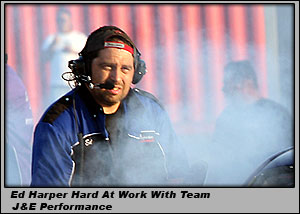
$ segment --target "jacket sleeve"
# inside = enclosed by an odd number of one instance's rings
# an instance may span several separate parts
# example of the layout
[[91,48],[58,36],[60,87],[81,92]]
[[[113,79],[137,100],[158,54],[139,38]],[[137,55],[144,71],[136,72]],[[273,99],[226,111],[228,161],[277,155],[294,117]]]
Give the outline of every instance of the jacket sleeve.
[[188,160],[184,146],[179,141],[173,128],[170,120],[167,113],[163,108],[159,113],[158,121],[157,124],[161,124],[159,126],[159,131],[160,135],[159,140],[165,152],[167,163],[167,167],[170,180],[171,179],[184,179],[188,174],[189,168],[190,168]]
[[58,187],[63,186],[69,186],[72,174],[73,166],[73,162],[71,158],[71,148],[67,142],[67,137],[62,130],[50,124],[51,123],[40,122],[37,126],[35,130],[34,137],[33,149],[32,164],[32,179],[31,186],[34,187],[38,186],[41,187],[45,187],[54,186]]

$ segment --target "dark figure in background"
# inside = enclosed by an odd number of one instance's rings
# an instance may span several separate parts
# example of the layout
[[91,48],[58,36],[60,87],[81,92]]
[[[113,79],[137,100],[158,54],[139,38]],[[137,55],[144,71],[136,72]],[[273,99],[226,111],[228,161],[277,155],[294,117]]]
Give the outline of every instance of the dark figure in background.
[[[32,145],[33,121],[31,109],[26,89],[21,79],[15,71],[5,62],[5,131],[5,180],[5,186],[30,186],[31,178],[31,167]],[[5,60],[7,60],[7,54]]]
[[145,64],[140,58],[140,53],[132,41],[125,32],[115,26],[104,26],[91,33],[84,48],[79,54],[79,59],[70,61],[69,65],[74,75],[70,81],[75,81],[76,87],[49,107],[37,125],[35,130],[33,150],[32,179],[32,186],[125,186],[170,185],[183,184],[189,165],[182,145],[178,143],[166,111],[154,96],[142,90],[131,88],[131,84],[136,84],[146,72]]
[[228,63],[225,67],[224,72],[223,90],[227,103],[227,105],[217,120],[213,137],[213,141],[210,148],[211,156],[209,163],[208,173],[206,185],[211,186],[219,185],[222,186],[242,186],[250,175],[258,168],[261,163],[271,156],[289,147],[293,146],[292,129],[292,118],[286,109],[279,104],[269,99],[264,98],[260,95],[255,71],[250,62],[246,61],[236,61]]

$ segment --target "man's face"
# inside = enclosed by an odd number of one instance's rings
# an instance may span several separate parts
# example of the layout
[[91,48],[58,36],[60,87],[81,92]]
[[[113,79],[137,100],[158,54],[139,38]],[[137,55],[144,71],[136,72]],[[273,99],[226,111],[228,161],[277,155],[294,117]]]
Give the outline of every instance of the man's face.
[[244,79],[241,80],[227,79],[225,74],[223,84],[223,90],[222,88],[227,103],[229,104],[233,104],[237,105],[238,104],[243,105],[243,104],[251,102],[256,90],[254,86],[254,84],[252,80]]
[[58,31],[61,32],[68,32],[72,30],[72,24],[70,15],[66,13],[62,13],[58,15],[57,20]]
[[91,64],[92,82],[96,84],[104,83],[108,81],[114,83],[114,89],[102,89],[96,88],[92,89],[88,88],[94,98],[96,102],[104,107],[111,106],[120,103],[128,94],[133,77],[134,73],[134,61],[133,57],[131,53],[125,50],[116,48],[107,48],[99,50],[97,58],[94,58]]
[[234,75],[232,71],[229,71],[224,73],[223,86],[222,90],[223,92],[227,103],[232,103],[239,102],[242,96],[243,96],[242,91],[243,93],[243,82],[241,81],[237,81],[235,77],[232,75]]

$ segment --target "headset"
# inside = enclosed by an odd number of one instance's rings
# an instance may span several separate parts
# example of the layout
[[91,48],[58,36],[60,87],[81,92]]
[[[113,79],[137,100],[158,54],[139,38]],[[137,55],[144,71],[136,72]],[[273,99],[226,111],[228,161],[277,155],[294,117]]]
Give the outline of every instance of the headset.
[[[79,58],[74,60],[69,60],[68,66],[72,71],[75,80],[79,83],[86,83],[91,84],[91,70],[90,66],[91,62],[91,58],[90,53],[97,53],[102,47],[98,48],[92,47],[94,42],[88,39],[86,45],[83,49],[79,54]],[[97,37],[96,33],[101,34],[101,40],[107,41],[105,37],[103,40],[103,35],[107,34],[108,39],[113,36],[120,36],[124,38],[130,42],[133,46],[134,68],[135,69],[133,79],[131,83],[136,84],[141,81],[142,77],[147,73],[146,67],[146,63],[141,59],[141,54],[125,32],[118,28],[113,26],[107,26],[100,29],[91,34]],[[88,49],[92,49],[92,51],[87,51]]]

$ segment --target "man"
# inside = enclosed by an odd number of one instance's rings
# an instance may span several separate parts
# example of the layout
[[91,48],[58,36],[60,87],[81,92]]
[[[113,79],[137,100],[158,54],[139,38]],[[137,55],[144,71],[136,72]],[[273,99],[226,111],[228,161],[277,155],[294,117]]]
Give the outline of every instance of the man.
[[33,121],[31,108],[26,89],[21,79],[13,68],[7,64],[7,56],[5,53],[5,125],[5,151],[6,149],[5,158],[6,167],[5,165],[6,174],[5,181],[6,186],[30,186],[31,178],[31,167],[32,145]]
[[271,156],[289,147],[293,146],[292,135],[292,118],[286,109],[279,104],[269,99],[263,98],[260,94],[256,75],[254,69],[249,61],[246,60],[242,61],[234,61],[229,63],[225,66],[223,91],[227,102],[227,105],[217,120],[212,144],[210,145],[211,159],[209,162],[209,170],[207,178],[206,185],[235,186],[239,186],[246,185],[245,182],[252,173],[267,159]]
[[42,46],[42,51],[43,61],[46,62],[50,61],[50,96],[46,96],[48,100],[46,101],[46,105],[53,102],[68,91],[69,87],[67,83],[60,77],[63,73],[69,70],[66,62],[77,57],[77,53],[82,49],[86,41],[87,36],[80,32],[73,30],[72,19],[70,11],[64,8],[60,8],[57,12],[56,18],[57,28],[58,32],[54,34],[49,35],[45,40]]
[[128,186],[167,185],[182,184],[182,180],[186,176],[185,172],[189,166],[183,149],[177,140],[166,112],[153,95],[138,89],[132,89],[130,84],[136,84],[146,72],[144,63],[140,58],[140,54],[134,44],[125,32],[115,26],[104,26],[91,33],[87,40],[86,45],[80,53],[80,58],[69,62],[75,78],[69,81],[75,81],[76,87],[48,108],[37,125],[34,136],[32,174],[32,186]]

